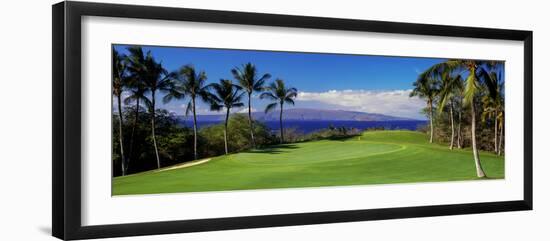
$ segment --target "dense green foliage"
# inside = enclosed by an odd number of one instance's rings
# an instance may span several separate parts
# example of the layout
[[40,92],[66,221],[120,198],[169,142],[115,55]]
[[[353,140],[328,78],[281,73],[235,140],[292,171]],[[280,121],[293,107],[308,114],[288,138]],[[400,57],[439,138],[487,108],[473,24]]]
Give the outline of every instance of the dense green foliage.
[[[139,109],[138,119],[135,123],[135,107],[126,107],[123,112],[123,133],[124,147],[128,156],[127,173],[135,173],[156,168],[157,165],[155,156],[154,147],[150,144],[152,143],[150,119],[151,118],[143,108]],[[156,133],[159,150],[159,156],[162,166],[172,165],[180,162],[192,158],[192,149],[184,147],[192,145],[192,133],[190,129],[185,127],[180,127],[177,123],[176,117],[165,110],[157,110],[156,115]],[[117,131],[113,131],[112,141],[113,171],[113,175],[117,176],[122,174],[120,162],[121,158],[118,151],[119,145],[119,137]],[[118,118],[113,118],[113,126],[118,126]]]
[[[189,167],[175,169],[157,170],[114,178],[113,195],[157,193],[186,192],[272,188],[305,187],[416,182],[429,182],[477,179],[474,165],[472,165],[471,150],[449,150],[446,145],[429,144],[426,136],[419,132],[409,131],[367,131],[361,135],[339,140],[323,140],[270,146],[262,149],[242,152],[225,156],[214,157],[208,162]],[[481,152],[482,162],[489,178],[504,178],[504,158],[487,152]]]
[[[157,123],[156,133],[162,167],[173,165],[179,163],[192,161],[194,159],[193,148],[193,132],[191,128],[182,126],[175,115],[169,113],[165,110],[157,110]],[[130,149],[130,143],[126,141],[125,148],[131,156],[132,161],[128,163],[128,174],[154,169],[156,168],[155,155],[150,134],[150,118],[142,109],[139,116],[140,119],[135,129],[134,138],[134,147]],[[198,154],[200,158],[220,155],[224,154],[224,141],[223,132],[224,126],[221,122],[220,124],[213,125],[201,128],[198,133],[198,140],[199,144]],[[251,145],[249,135],[249,129],[247,117],[242,114],[234,114],[229,118],[228,129],[229,148],[232,152],[236,152],[248,149]],[[255,122],[254,127],[254,134],[256,137],[256,143],[260,146],[265,146],[278,141],[276,137],[270,134],[269,130],[263,123]],[[120,156],[118,152],[119,144],[118,132],[114,131],[112,138],[113,143],[112,147],[114,176],[119,176],[121,173]],[[125,121],[123,125],[124,140],[129,140],[131,136],[133,120],[135,109],[131,108],[126,108],[123,114]],[[113,118],[114,126],[118,126],[118,118]]]
[[[249,126],[247,117],[243,114],[234,114],[229,118],[228,125],[228,147],[231,152],[239,152],[248,149],[252,145],[249,133]],[[219,124],[201,128],[199,132],[201,148],[202,149],[201,156],[204,157],[210,157],[224,154],[224,140],[223,131],[224,127],[223,122]],[[256,144],[260,147],[274,143],[276,139],[270,133],[269,128],[260,122],[254,122],[254,133]]]
[[[434,141],[451,143],[451,147],[471,147],[472,143],[472,117],[475,117],[475,122],[477,145],[477,149],[491,151],[502,154],[504,150],[504,142],[499,144],[500,139],[504,140],[504,80],[502,76],[504,69],[503,62],[493,61],[458,60],[448,60],[448,61],[437,64],[428,69],[420,75],[414,86],[421,86],[425,88],[414,90],[425,94],[417,94],[426,100],[429,106],[423,110],[427,117],[433,120],[433,127]],[[430,115],[430,108],[438,110]],[[430,85],[419,85],[428,81]],[[425,131],[430,134],[429,125]]]

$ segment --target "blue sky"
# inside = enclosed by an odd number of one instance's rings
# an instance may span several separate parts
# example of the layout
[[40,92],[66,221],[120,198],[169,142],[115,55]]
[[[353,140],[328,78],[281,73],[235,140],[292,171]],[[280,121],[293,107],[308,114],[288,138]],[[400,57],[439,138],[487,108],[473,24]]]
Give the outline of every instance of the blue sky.
[[[194,65],[197,70],[204,70],[207,74],[209,83],[218,81],[222,78],[233,79],[230,70],[235,67],[239,67],[248,62],[254,63],[260,74],[269,73],[273,76],[270,81],[281,78],[290,86],[297,88],[299,92],[295,108],[337,109],[378,113],[420,119],[426,119],[420,112],[426,103],[416,98],[409,98],[408,94],[419,72],[436,63],[444,61],[443,59],[380,56],[284,52],[240,50],[170,47],[143,47],[145,51],[150,51],[156,59],[162,61],[163,66],[169,71],[175,70],[183,65],[190,64]],[[183,113],[183,107],[187,101],[183,100],[164,105],[160,104],[159,108],[166,108],[179,114]],[[256,94],[253,99],[253,106],[256,111],[262,111],[267,102],[259,99]],[[213,114],[205,104],[198,104],[200,114]],[[127,53],[125,45],[114,45],[115,49],[123,54]]]

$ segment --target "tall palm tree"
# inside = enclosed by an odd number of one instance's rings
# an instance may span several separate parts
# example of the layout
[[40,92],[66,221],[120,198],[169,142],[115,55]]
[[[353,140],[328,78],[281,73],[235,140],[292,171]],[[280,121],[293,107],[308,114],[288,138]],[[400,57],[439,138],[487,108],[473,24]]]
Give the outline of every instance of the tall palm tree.
[[[464,99],[465,105],[469,104],[471,113],[471,132],[472,146],[477,175],[479,177],[485,177],[486,175],[482,167],[477,146],[476,129],[476,114],[475,101],[476,95],[479,90],[479,79],[477,74],[478,64],[474,61],[455,61],[459,64],[466,68],[469,72],[468,78],[466,80],[466,86]],[[451,66],[455,63],[451,62]]]
[[463,81],[460,75],[452,77],[450,72],[444,72],[441,76],[441,87],[438,94],[439,96],[438,112],[440,113],[443,111],[444,107],[448,105],[449,109],[450,120],[451,128],[451,136],[449,149],[453,150],[454,144],[455,135],[454,118],[454,106],[453,101],[454,97],[458,95],[462,88],[462,83]]
[[131,94],[124,99],[124,105],[130,105],[135,101],[134,111],[134,115],[130,137],[130,143],[129,147],[128,160],[126,165],[126,169],[128,169],[131,163],[134,158],[134,145],[135,143],[134,138],[136,129],[138,124],[140,107],[141,103],[144,103],[145,106],[149,107],[151,104],[149,100],[146,96],[146,89],[144,84],[139,77],[135,76],[129,76],[129,80],[127,84],[127,88],[130,93]]
[[481,117],[481,122],[483,123],[487,123],[487,119],[491,119],[494,126],[494,153],[497,154],[498,152],[498,115],[499,111],[498,108],[499,108],[497,103],[494,102],[496,101],[487,95],[484,95],[482,98],[483,111]]
[[224,136],[225,150],[225,154],[228,154],[227,129],[228,127],[228,120],[231,108],[237,108],[245,105],[241,102],[243,96],[245,93],[241,91],[241,87],[237,85],[233,84],[231,80],[221,79],[219,83],[213,83],[212,87],[214,91],[212,98],[211,110],[219,111],[225,108],[226,112],[224,126]]
[[497,114],[496,119],[498,123],[498,127],[500,131],[499,137],[498,150],[497,155],[499,155],[500,156],[503,152],[503,148],[504,130],[505,122],[504,124],[505,118],[505,111],[504,90],[504,84],[502,81],[499,88]]
[[463,96],[463,84],[462,86],[462,90],[460,90],[459,94],[459,98],[457,98],[457,110],[458,114],[457,121],[458,121],[457,128],[457,148],[462,149],[463,145],[462,125],[463,120],[462,116],[463,108],[463,100],[462,102]]
[[254,135],[253,120],[251,114],[251,97],[253,93],[259,91],[263,91],[264,87],[265,81],[271,77],[271,75],[266,73],[262,75],[259,79],[256,67],[252,63],[248,63],[239,68],[237,67],[231,70],[234,77],[238,82],[241,88],[245,90],[248,96],[248,118],[249,122],[252,147],[256,149],[256,145]]
[[265,113],[269,112],[276,109],[278,104],[280,107],[280,140],[281,144],[284,143],[283,118],[283,106],[286,102],[288,104],[295,105],[294,100],[297,96],[297,88],[286,88],[284,81],[281,79],[277,79],[266,88],[267,92],[263,92],[260,96],[260,99],[268,99],[276,102],[268,104],[265,109]]
[[482,121],[484,122],[487,117],[493,119],[494,129],[494,150],[495,154],[499,154],[499,144],[498,140],[499,130],[499,115],[504,111],[503,107],[504,101],[502,97],[502,94],[504,86],[500,82],[500,76],[498,73],[494,72],[487,73],[486,71],[481,72],[483,78],[485,78],[493,84],[486,86],[486,88],[494,88],[493,90],[485,89],[489,93],[483,96],[482,100],[483,106]]
[[210,103],[212,100],[212,95],[209,91],[211,85],[206,85],[207,76],[204,71],[197,72],[191,64],[183,66],[173,74],[173,78],[176,79],[179,84],[177,84],[176,89],[184,95],[190,98],[185,111],[187,116],[191,111],[193,114],[194,146],[194,159],[198,159],[197,146],[197,130],[198,130],[196,114],[196,108],[197,98],[202,99],[202,101]]
[[113,94],[117,100],[118,116],[119,142],[120,146],[121,164],[121,168],[122,176],[126,175],[126,169],[127,171],[126,163],[126,159],[124,154],[123,133],[123,122],[121,102],[122,95],[123,89],[126,83],[126,70],[126,64],[124,60],[124,56],[120,54],[117,50],[113,49],[112,62],[113,79],[112,84]]
[[498,148],[498,152],[497,155],[501,155],[503,151],[503,146],[502,148],[503,143],[504,133],[504,108],[502,108],[502,110],[497,117],[497,119],[499,122],[498,129],[499,127],[500,133]]
[[421,74],[413,84],[414,88],[410,94],[410,98],[411,97],[417,96],[421,98],[426,99],[428,111],[430,122],[430,143],[433,143],[434,130],[433,119],[433,103],[438,93],[437,82],[435,78],[428,76],[429,74],[425,72]]
[[156,60],[149,50],[145,56],[141,47],[131,47],[127,49],[133,57],[130,58],[132,67],[130,70],[140,79],[141,79],[148,92],[150,92],[149,106],[149,111],[151,115],[151,131],[156,160],[157,162],[157,168],[160,168],[160,160],[155,131],[156,127],[155,123],[156,117],[156,94],[159,92],[165,92],[172,88],[171,75],[163,68],[161,63]]
[[471,125],[471,134],[473,155],[476,168],[476,173],[478,177],[487,177],[482,167],[477,146],[476,133],[476,116],[477,118],[476,109],[476,99],[483,89],[484,85],[491,95],[494,95],[494,82],[490,81],[486,74],[488,69],[491,69],[502,64],[501,62],[491,61],[465,60],[452,59],[442,63],[436,64],[429,68],[425,73],[429,76],[434,76],[446,71],[453,71],[466,72],[467,76],[465,83],[464,96],[463,100],[465,105],[469,105],[470,109]]

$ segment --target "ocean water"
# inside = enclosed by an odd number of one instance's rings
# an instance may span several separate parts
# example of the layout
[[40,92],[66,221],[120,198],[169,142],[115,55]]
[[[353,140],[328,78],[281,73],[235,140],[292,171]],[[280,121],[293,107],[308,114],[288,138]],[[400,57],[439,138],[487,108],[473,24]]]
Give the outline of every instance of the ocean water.
[[[339,127],[354,128],[361,130],[364,130],[369,128],[382,127],[388,130],[416,130],[421,126],[426,125],[427,121],[410,120],[388,121],[329,121],[325,120],[319,121],[310,121],[288,120],[283,122],[283,128],[293,128],[300,132],[306,133],[306,134],[330,127],[331,125],[337,128]],[[279,121],[267,121],[262,123],[264,123],[272,130],[279,130]],[[199,128],[221,123],[220,121],[202,121],[198,120],[198,124]],[[192,121],[187,120],[179,122],[180,124],[191,128],[193,125]]]

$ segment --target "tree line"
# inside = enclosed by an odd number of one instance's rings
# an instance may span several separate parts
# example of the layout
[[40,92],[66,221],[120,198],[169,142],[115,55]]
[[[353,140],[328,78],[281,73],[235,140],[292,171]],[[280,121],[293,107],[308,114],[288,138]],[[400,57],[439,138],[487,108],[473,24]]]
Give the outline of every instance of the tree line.
[[[468,128],[470,133],[469,140],[472,150],[477,176],[482,177],[486,176],[480,161],[479,152],[480,147],[501,156],[504,152],[504,82],[503,78],[504,62],[498,61],[464,60],[452,59],[433,65],[420,74],[415,82],[411,96],[417,96],[426,100],[426,111],[429,121],[430,143],[434,142],[434,134],[438,131],[451,130],[442,136],[449,142],[449,150],[455,147],[462,148],[466,142],[462,131]],[[469,121],[470,127],[464,127],[461,123]],[[492,129],[491,134],[487,135],[487,129]],[[479,131],[483,134],[479,143]],[[493,136],[492,140],[488,140],[487,136]],[[492,145],[487,145],[487,142],[492,142]]]
[[[164,110],[157,110],[157,96],[165,104],[175,100],[187,100],[184,111],[185,115],[193,114],[193,159],[198,159],[199,130],[197,124],[197,112],[196,107],[199,101],[205,103],[214,111],[225,111],[225,119],[223,125],[224,154],[229,154],[228,136],[228,126],[231,122],[229,117],[232,109],[244,107],[243,99],[247,97],[248,118],[247,118],[250,148],[257,148],[256,134],[266,135],[267,128],[260,123],[254,121],[251,113],[252,105],[251,100],[253,93],[260,92],[259,98],[273,101],[265,107],[265,112],[273,111],[279,108],[280,133],[279,142],[284,144],[283,113],[284,104],[294,105],[294,100],[297,96],[297,89],[286,86],[285,81],[281,79],[275,79],[272,83],[267,83],[271,77],[269,73],[259,74],[254,64],[250,63],[234,68],[229,71],[235,81],[228,79],[221,79],[216,83],[207,84],[207,72],[197,70],[192,64],[186,64],[173,71],[168,71],[163,67],[161,62],[155,59],[150,51],[144,52],[140,46],[127,47],[128,55],[122,54],[113,48],[112,61],[112,84],[113,96],[116,100],[117,115],[114,119],[117,130],[116,137],[117,154],[120,161],[120,174],[125,176],[128,172],[128,165],[138,158],[136,149],[144,139],[150,142],[156,162],[156,169],[162,166],[157,136],[160,122],[163,129],[177,128],[173,124],[176,120],[171,114]],[[176,133],[185,136],[187,129],[180,129],[165,131],[167,135]],[[151,132],[146,136],[138,131],[147,129]],[[145,121],[149,123],[149,128],[144,126]],[[129,149],[126,153],[125,146]],[[161,153],[169,156],[169,153]]]

